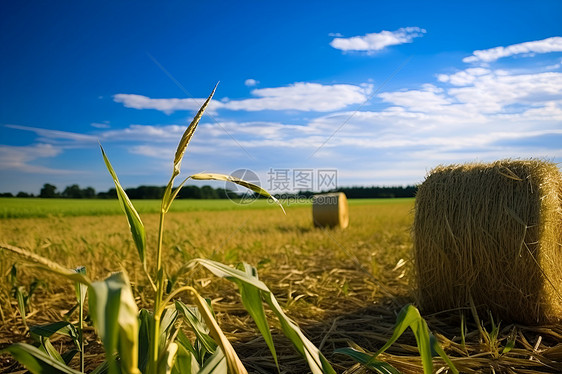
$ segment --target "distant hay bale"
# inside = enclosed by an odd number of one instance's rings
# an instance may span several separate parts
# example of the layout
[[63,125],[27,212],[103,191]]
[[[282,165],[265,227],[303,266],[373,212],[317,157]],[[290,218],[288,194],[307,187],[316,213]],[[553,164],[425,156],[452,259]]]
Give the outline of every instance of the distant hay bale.
[[315,227],[338,227],[343,229],[347,227],[349,223],[348,207],[346,195],[342,192],[338,193],[334,193],[315,195],[313,198],[313,221]]
[[417,192],[414,226],[414,259],[419,304],[427,313],[468,306],[471,296],[480,313],[489,310],[502,321],[530,324],[561,321],[562,315],[562,176],[556,164],[537,160],[521,161],[504,160],[489,164],[473,164],[438,167],[431,172]]

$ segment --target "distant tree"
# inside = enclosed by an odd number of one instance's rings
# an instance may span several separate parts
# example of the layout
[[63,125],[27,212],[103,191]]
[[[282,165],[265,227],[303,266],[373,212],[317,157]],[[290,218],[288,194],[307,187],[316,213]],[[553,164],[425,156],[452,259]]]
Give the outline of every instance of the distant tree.
[[210,186],[206,185],[202,187],[201,188],[201,198],[204,199],[215,199],[219,198],[217,191]]
[[67,198],[78,199],[82,198],[82,191],[79,186],[80,185],[74,184],[73,185],[67,186],[63,192],[62,191],[61,197]]
[[17,193],[16,197],[23,198],[29,198],[34,196],[35,195],[25,192],[21,191]]
[[190,185],[186,185],[179,191],[178,196],[179,198],[192,199],[201,199],[201,191],[199,187],[198,186]]
[[117,193],[115,188],[111,188],[106,192],[99,192],[97,195],[98,198],[103,199],[113,199],[117,198]]
[[13,194],[9,192],[5,192],[7,193],[0,193],[0,197],[13,197]]
[[165,187],[153,186],[145,186],[144,185],[134,188],[128,188],[125,190],[127,194],[130,199],[161,199],[165,191]]
[[56,192],[57,187],[48,183],[47,183],[41,188],[39,197],[42,198],[54,198],[59,196],[58,192]]
[[88,199],[94,198],[96,197],[96,193],[95,189],[91,187],[88,187],[82,190],[82,197],[85,198],[90,198]]

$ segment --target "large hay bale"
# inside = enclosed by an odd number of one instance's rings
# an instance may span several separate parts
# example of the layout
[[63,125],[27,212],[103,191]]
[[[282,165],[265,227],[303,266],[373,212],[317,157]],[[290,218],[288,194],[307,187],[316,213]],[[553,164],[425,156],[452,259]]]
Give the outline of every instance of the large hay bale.
[[315,227],[328,227],[332,228],[336,227],[344,229],[348,226],[349,222],[348,207],[346,195],[342,192],[334,193],[321,194],[313,196],[313,222]]
[[433,312],[468,306],[471,296],[480,313],[491,312],[503,321],[530,324],[561,321],[562,314],[562,176],[556,164],[537,160],[521,161],[502,160],[491,164],[473,164],[438,167],[431,172],[418,190],[415,206],[414,239],[414,255],[418,297],[421,308],[428,312]]

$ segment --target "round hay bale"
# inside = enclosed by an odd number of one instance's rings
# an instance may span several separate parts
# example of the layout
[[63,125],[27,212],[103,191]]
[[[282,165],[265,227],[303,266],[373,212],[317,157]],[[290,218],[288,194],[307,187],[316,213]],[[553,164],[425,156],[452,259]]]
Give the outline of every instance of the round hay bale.
[[556,164],[539,160],[519,161],[504,160],[489,164],[479,163],[436,167],[419,188],[416,198],[414,226],[414,255],[418,302],[424,311],[433,312],[469,306],[471,296],[480,314],[490,311],[504,322],[516,322],[529,324],[556,322],[562,319],[562,176]]
[[342,192],[336,193],[321,194],[313,196],[313,210],[312,208],[314,227],[338,227],[343,229],[347,227],[349,223],[348,207],[346,195]]

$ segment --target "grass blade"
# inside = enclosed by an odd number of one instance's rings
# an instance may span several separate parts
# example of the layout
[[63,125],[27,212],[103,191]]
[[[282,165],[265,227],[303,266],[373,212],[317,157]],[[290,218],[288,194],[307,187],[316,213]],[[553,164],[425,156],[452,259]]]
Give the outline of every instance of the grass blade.
[[384,346],[375,353],[373,357],[376,357],[387,349],[402,335],[405,330],[409,327],[413,330],[415,336],[422,361],[423,368],[425,374],[431,374],[433,370],[433,367],[429,334],[427,324],[420,314],[417,308],[412,305],[407,305],[400,311],[391,337]]
[[335,350],[335,353],[343,354],[349,356],[357,362],[374,371],[380,374],[401,374],[398,370],[386,362],[380,361],[373,359],[373,356],[368,354],[349,347],[345,348],[342,348]]
[[71,374],[79,374],[81,373],[52,358],[49,355],[37,348],[28,344],[22,343],[16,343],[0,351],[0,353],[9,353],[21,364],[34,374],[58,374],[62,373]]
[[26,330],[28,328],[26,320],[26,309],[24,293],[25,288],[22,286],[18,286],[20,287],[14,287],[14,295],[17,301],[18,307],[22,321],[23,324]]
[[450,359],[446,354],[439,344],[435,336],[431,335],[430,336],[430,341],[431,347],[445,362],[449,367],[452,373],[455,374],[459,374],[459,372],[456,368],[452,361]]
[[273,196],[266,190],[257,185],[235,177],[228,175],[213,173],[200,173],[189,176],[191,179],[198,180],[216,180],[230,182],[240,185],[249,189],[265,197],[271,198],[272,200],[280,206],[284,213],[286,213],[281,203]]
[[402,334],[410,326],[415,336],[422,362],[424,373],[429,374],[433,373],[432,348],[446,361],[450,368],[455,373],[459,373],[455,367],[438,344],[437,340],[431,340],[432,335],[430,333],[426,322],[421,316],[417,308],[412,305],[406,305],[399,313],[394,329],[393,334],[386,344],[373,355],[373,359],[390,347]]
[[114,182],[121,207],[125,213],[134,242],[144,269],[146,270],[146,235],[144,226],[137,211],[135,209],[121,185],[115,172],[108,158],[107,157],[103,148],[100,143],[100,147],[105,164]]

